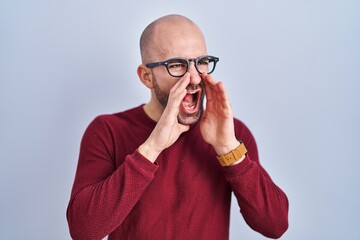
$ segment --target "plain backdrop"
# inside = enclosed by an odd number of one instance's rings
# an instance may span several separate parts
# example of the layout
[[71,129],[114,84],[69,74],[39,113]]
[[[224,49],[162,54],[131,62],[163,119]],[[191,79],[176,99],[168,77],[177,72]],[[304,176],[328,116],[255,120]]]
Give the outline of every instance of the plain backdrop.
[[[360,123],[360,0],[312,0],[180,1],[58,0],[0,0],[0,239],[18,239],[57,240],[70,239],[65,215],[76,167],[80,141],[84,130],[94,117],[101,114],[118,112],[147,102],[150,96],[148,91],[137,78],[136,69],[140,62],[139,39],[142,30],[152,21],[161,16],[173,13],[183,14],[195,21],[202,29],[207,41],[209,53],[221,59],[213,76],[225,83],[236,117],[245,122],[252,131],[258,143],[261,162],[277,184],[287,193],[290,203],[290,226],[282,239],[298,240],[311,239],[337,239],[360,240],[360,175]],[[232,204],[230,239],[266,239],[246,226],[235,200]]]

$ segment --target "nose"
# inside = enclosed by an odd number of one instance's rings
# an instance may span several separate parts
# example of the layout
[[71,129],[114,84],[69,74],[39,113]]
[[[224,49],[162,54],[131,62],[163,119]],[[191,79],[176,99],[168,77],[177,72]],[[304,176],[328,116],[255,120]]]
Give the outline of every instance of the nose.
[[190,65],[189,69],[190,77],[190,84],[195,85],[196,85],[200,84],[201,80],[201,77],[195,67],[194,62],[191,62]]

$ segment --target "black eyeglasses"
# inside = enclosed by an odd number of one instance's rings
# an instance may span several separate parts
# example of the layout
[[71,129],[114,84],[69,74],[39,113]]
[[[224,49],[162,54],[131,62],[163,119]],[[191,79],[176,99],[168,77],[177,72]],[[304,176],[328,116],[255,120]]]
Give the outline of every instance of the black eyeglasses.
[[152,68],[159,66],[165,66],[169,74],[173,77],[180,77],[184,76],[186,72],[188,72],[190,65],[191,62],[194,62],[195,67],[199,74],[204,73],[211,74],[215,69],[216,64],[219,60],[219,58],[212,56],[201,56],[203,57],[189,59],[183,58],[174,58],[167,60],[163,62],[159,62],[149,63],[145,65],[147,66],[145,67]]

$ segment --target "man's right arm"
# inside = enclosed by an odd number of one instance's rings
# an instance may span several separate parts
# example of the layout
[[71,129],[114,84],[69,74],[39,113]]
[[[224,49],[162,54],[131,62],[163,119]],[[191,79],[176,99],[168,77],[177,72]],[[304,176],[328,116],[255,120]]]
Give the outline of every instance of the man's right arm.
[[132,154],[128,155],[117,169],[115,169],[114,152],[111,134],[104,121],[95,119],[90,125],[83,136],[77,170],[70,200],[67,211],[67,216],[70,232],[73,239],[102,239],[116,229],[122,222],[137,202],[145,189],[152,180],[158,167],[147,159],[137,150]]
[[137,150],[132,154],[127,156],[122,164],[116,169],[115,164],[113,136],[109,129],[104,122],[96,120],[89,126],[83,137],[81,147],[77,171],[70,201],[67,212],[67,217],[71,235],[75,239],[101,239],[116,229],[122,222],[140,198],[144,190],[152,180],[158,167],[154,163],[160,153],[175,142],[181,134],[189,129],[189,126],[180,124],[177,119],[180,104],[186,93],[186,86],[189,84],[190,78],[189,74],[185,74],[185,76],[178,81],[171,90],[168,103],[161,116],[157,124],[145,142],[139,146]]

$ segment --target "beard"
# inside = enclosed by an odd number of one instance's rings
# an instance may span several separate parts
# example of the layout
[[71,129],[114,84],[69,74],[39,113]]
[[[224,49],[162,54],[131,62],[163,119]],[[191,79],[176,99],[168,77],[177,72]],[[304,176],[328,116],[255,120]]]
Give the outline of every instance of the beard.
[[[202,81],[200,84],[196,85],[190,85],[186,88],[193,90],[200,89],[202,90],[198,93],[197,100],[197,109],[195,112],[189,113],[184,110],[179,105],[179,112],[177,118],[179,123],[186,125],[190,125],[194,124],[200,120],[202,115],[204,111],[203,105],[205,94],[205,89],[202,83]],[[159,84],[158,86],[157,81],[154,77],[154,91],[157,99],[164,109],[167,105],[169,97],[169,92],[166,92],[160,89]]]

